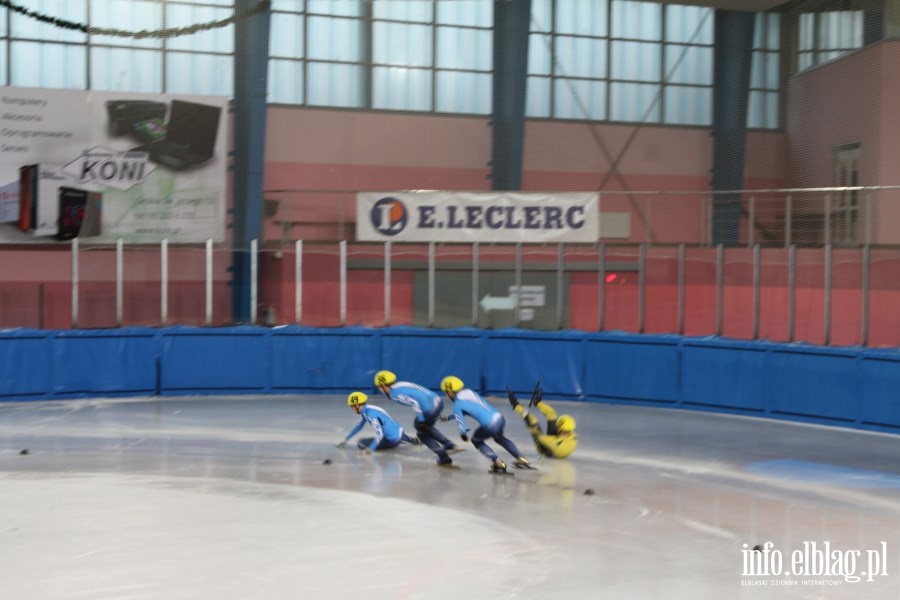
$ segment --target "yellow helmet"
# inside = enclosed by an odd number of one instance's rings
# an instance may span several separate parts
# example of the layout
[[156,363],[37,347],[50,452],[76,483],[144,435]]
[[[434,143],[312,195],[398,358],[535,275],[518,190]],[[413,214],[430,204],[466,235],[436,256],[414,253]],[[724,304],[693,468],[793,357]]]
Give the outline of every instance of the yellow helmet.
[[464,388],[464,384],[462,380],[455,376],[450,375],[444,378],[441,382],[440,386],[443,391],[448,392],[458,392]]
[[557,431],[564,433],[570,433],[574,431],[576,426],[575,420],[572,416],[568,415],[563,415],[558,417],[556,421],[556,425]]
[[388,385],[392,385],[397,380],[397,376],[393,372],[386,370],[381,370],[376,373],[374,378],[374,382],[376,386]]
[[352,393],[348,396],[347,401],[348,406],[353,407],[359,406],[365,404],[367,401],[368,397],[366,394],[357,391]]

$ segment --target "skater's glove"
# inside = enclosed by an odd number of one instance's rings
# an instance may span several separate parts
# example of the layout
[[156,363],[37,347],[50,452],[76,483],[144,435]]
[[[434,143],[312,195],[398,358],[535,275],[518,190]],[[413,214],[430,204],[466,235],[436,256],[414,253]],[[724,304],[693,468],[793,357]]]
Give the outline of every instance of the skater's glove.
[[344,440],[337,444],[336,443],[336,447],[340,449],[342,449],[346,447],[348,442],[347,440]]
[[438,420],[442,422],[446,422],[451,420],[455,417],[451,416],[441,415]]
[[463,442],[468,442],[469,439],[467,435],[465,434],[460,434],[460,436]]

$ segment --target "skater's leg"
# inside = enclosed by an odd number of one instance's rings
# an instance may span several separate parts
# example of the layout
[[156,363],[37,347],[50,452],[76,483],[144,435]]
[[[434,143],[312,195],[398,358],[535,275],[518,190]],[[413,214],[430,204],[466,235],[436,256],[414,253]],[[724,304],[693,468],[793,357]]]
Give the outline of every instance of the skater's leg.
[[435,434],[438,431],[426,422],[416,420],[414,424],[417,434],[418,439],[437,455],[440,463],[447,464],[452,462],[449,457],[442,443],[437,440]]
[[474,431],[471,439],[473,444],[482,454],[493,462],[496,462],[498,458],[497,454],[484,442],[488,437],[493,437],[493,433],[485,428],[480,426]]

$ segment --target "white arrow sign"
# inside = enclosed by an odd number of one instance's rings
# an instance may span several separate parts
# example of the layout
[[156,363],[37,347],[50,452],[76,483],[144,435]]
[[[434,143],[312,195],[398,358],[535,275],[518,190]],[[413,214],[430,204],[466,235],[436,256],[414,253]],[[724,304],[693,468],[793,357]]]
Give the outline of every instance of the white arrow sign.
[[492,310],[511,310],[515,308],[516,300],[515,296],[501,297],[493,297],[488,293],[480,302],[480,306],[482,310],[488,312]]

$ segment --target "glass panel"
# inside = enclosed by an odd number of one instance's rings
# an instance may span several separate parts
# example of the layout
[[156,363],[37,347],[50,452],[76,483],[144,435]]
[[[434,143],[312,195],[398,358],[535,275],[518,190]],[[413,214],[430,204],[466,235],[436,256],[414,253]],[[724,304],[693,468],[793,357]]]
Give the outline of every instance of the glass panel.
[[685,329],[684,334],[690,336],[698,336],[716,334],[716,272],[715,251],[707,248],[697,248],[687,247],[685,253]]
[[25,42],[13,42],[11,46],[11,68],[10,84],[16,86],[79,89],[86,89],[86,46]]
[[373,108],[382,109],[422,111],[431,110],[431,83],[432,79],[430,70],[399,67],[375,67],[373,71]]
[[493,41],[491,31],[468,29],[440,27],[437,31],[438,40],[437,63],[438,68],[452,68],[488,71],[492,70],[492,59]]
[[714,27],[713,10],[709,8],[678,5],[667,5],[666,10],[665,41],[700,44],[712,44]]
[[[752,339],[753,335],[753,253],[752,249],[742,248],[725,248],[723,252],[723,283],[722,336],[740,339]],[[715,249],[707,250],[714,255]]]
[[562,78],[554,80],[554,91],[555,97],[554,116],[558,118],[586,120],[603,120],[607,119],[606,94],[607,83],[603,81],[575,80]]
[[540,32],[549,33],[552,29],[552,7],[553,0],[532,0],[531,7],[531,22],[530,31],[535,32]]
[[309,17],[309,50],[308,54],[310,58],[316,59],[342,61],[356,61],[361,60],[361,50],[359,42],[361,38],[361,22],[357,20],[316,17]]
[[5,43],[0,43],[0,84],[5,85],[9,83],[9,74],[7,70],[8,61],[7,58],[7,51],[8,45]]
[[296,104],[303,104],[303,64],[298,61],[269,59],[269,76],[268,80],[269,92],[268,102],[273,103]]
[[214,55],[175,53],[169,53],[166,58],[167,70],[166,91],[170,93],[200,94],[219,95],[231,97],[234,93],[233,82],[233,57],[229,55]]
[[706,85],[712,85],[713,55],[713,49],[708,47],[686,46],[675,46],[667,45],[665,49],[666,61],[665,76],[667,82]]
[[307,12],[310,13],[339,16],[349,16],[351,17],[360,16],[363,3],[356,0],[308,0],[307,7]]
[[764,127],[770,129],[775,129],[779,128],[779,103],[780,95],[776,92],[767,92],[765,96],[767,106],[766,111],[766,117]]
[[678,327],[678,297],[677,293],[678,255],[677,248],[671,247],[657,248],[649,247],[646,252],[645,273],[645,325],[644,332],[649,333],[677,333]]
[[437,23],[444,25],[462,25],[488,27],[493,27],[493,0],[456,0],[452,2],[437,2]]
[[605,39],[578,38],[559,35],[556,39],[556,56],[557,62],[555,66],[559,73],[572,77],[605,78],[607,74],[607,43]]
[[526,117],[550,117],[550,107],[551,79],[542,77],[528,77],[527,82]]
[[423,22],[430,23],[433,17],[432,2],[424,2],[420,0],[374,0],[373,5],[373,17],[376,19],[385,19],[389,20]]
[[[605,330],[617,330],[631,332],[638,332],[639,285],[637,273],[630,270],[617,273],[615,279],[608,278],[605,287]],[[606,255],[607,267],[607,272],[616,270],[614,265],[619,264],[637,265],[639,258],[638,249],[634,247],[620,247],[608,246]]]
[[620,83],[612,83],[611,98],[610,119],[617,121],[646,122],[658,122],[660,118],[660,104],[657,97],[660,92],[660,85]]
[[430,26],[375,22],[373,29],[373,61],[377,64],[384,64],[406,66],[432,66],[432,30]]
[[[94,27],[125,30],[125,31],[158,30],[163,29],[162,5],[157,2],[152,2],[140,0],[92,0],[90,7],[90,24]],[[127,46],[151,48],[158,48],[162,46],[162,40],[157,38],[136,39],[132,37],[91,35],[91,44],[110,44],[120,46]]]
[[272,0],[272,11],[287,11],[302,12],[304,9],[304,0]]
[[646,40],[661,40],[662,11],[663,4],[649,2],[638,2],[630,0],[614,0],[612,6],[612,37]]
[[711,88],[674,86],[665,86],[665,113],[664,122],[671,124],[694,125],[712,125],[712,109],[711,105],[712,93]]
[[162,66],[163,52],[155,50],[148,50],[93,47],[90,51],[90,89],[104,90],[160,93],[162,89]]
[[446,112],[476,114],[491,114],[491,75],[487,74],[456,72],[440,72],[436,74],[437,87],[436,108],[439,112]]
[[601,36],[606,36],[608,31],[608,0],[556,0],[556,33]]
[[[11,35],[18,38],[28,38],[33,39],[75,42],[84,42],[87,38],[86,34],[79,31],[60,28],[14,11],[11,15]],[[86,23],[87,15],[86,0],[32,0],[27,3],[27,9],[34,12],[77,23]],[[22,2],[12,3],[21,6]]]
[[276,14],[270,19],[270,56],[300,58],[304,57],[304,17],[299,15],[285,14]]
[[529,47],[528,74],[550,74],[552,67],[552,58],[551,54],[552,42],[552,37],[547,35],[532,34],[529,39]]
[[612,42],[612,78],[621,79],[647,81],[660,81],[660,59],[661,48],[660,44],[633,42]]
[[[213,48],[216,52],[229,53],[234,52],[234,25],[229,25],[191,34],[168,38],[167,43],[168,49],[203,51],[209,52]],[[169,4],[167,9],[166,28],[191,26],[195,24],[215,21],[225,19],[233,15],[233,9],[196,6],[189,6]]]
[[834,249],[832,257],[831,338],[831,344],[845,346],[861,344],[862,286],[861,250],[855,249]]
[[799,35],[798,50],[802,51],[807,50],[813,50],[815,47],[815,14],[810,13],[800,14],[799,25]]
[[308,68],[308,78],[307,101],[309,105],[355,107],[361,107],[365,101],[362,97],[360,82],[363,76],[363,69],[355,65],[350,65],[319,63],[309,63]]

